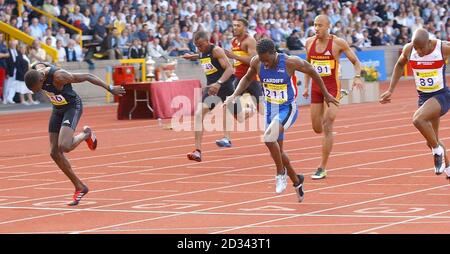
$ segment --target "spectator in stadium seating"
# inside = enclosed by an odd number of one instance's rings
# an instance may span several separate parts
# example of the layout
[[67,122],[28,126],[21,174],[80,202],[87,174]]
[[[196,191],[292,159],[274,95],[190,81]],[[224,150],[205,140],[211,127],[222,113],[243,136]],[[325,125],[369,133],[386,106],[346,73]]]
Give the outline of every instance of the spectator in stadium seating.
[[[123,55],[129,56],[128,55],[128,51],[132,43],[131,35],[129,33],[128,29],[124,29],[120,35],[118,37],[118,45],[119,49],[121,49]],[[137,39],[136,37],[135,39]]]
[[52,30],[51,28],[47,28],[44,35],[45,40],[47,40],[47,38],[50,38],[51,42],[51,44],[50,42],[51,47],[56,47],[56,37],[52,35]]
[[62,42],[61,40],[57,40],[56,43],[56,49],[58,52],[58,62],[65,62],[66,60],[66,49],[63,47]]
[[402,27],[400,33],[396,38],[395,43],[397,45],[405,45],[409,40],[408,31],[408,27]]
[[[25,74],[28,70],[30,65],[30,61],[28,58],[26,53],[27,49],[27,45],[21,43],[18,48],[18,54],[16,58],[15,66],[16,70],[15,81],[15,88],[17,93],[19,93],[20,103],[26,105],[39,104],[39,101],[33,100],[32,96],[32,92],[26,86],[24,79]],[[28,100],[25,100],[25,96],[26,96]]]
[[75,45],[75,41],[71,39],[70,39],[68,43],[67,47],[65,47],[66,55],[66,61],[69,62],[74,62],[78,61],[76,52],[74,47]]
[[147,49],[148,55],[154,59],[165,58],[167,61],[169,53],[162,48],[160,44],[160,39],[157,37],[155,37],[154,40],[149,43],[148,42]]
[[137,38],[133,40],[132,45],[129,49],[128,52],[128,58],[131,59],[145,58],[146,54],[146,48],[142,47],[142,42],[138,39]]
[[[0,76],[1,79],[2,77],[2,80],[0,80],[0,84],[2,85],[3,92],[5,91],[4,88],[6,87],[4,87],[7,75],[7,61],[5,61],[9,58],[9,54],[8,49],[5,44],[4,41],[4,34],[2,33],[0,33],[0,72],[2,72],[3,76]],[[3,94],[0,94],[2,97],[4,99]]]
[[8,50],[9,56],[6,60],[7,72],[6,76],[7,80],[4,84],[3,95],[3,104],[15,104],[14,99],[16,89],[15,87],[16,65],[16,61],[18,53],[17,51],[17,47],[18,41],[14,39],[13,39],[9,41],[9,48]]
[[287,39],[287,46],[289,50],[303,50],[304,48],[304,44],[301,42],[298,29],[297,31],[295,28],[292,32],[292,33]]
[[35,38],[39,39],[43,37],[43,31],[39,25],[39,19],[37,18],[33,18],[32,20],[32,24],[30,26],[30,35]]
[[65,28],[61,27],[58,30],[58,31],[55,37],[57,40],[61,40],[63,47],[66,47],[70,38],[69,35],[68,33],[67,35]]
[[58,4],[58,0],[45,0],[43,6],[43,10],[48,13],[56,17],[58,17],[60,14],[60,8]]
[[94,28],[94,40],[98,42],[102,42],[107,36],[107,30],[106,25],[105,16],[100,16],[97,23]]
[[123,57],[122,53],[119,47],[118,32],[117,28],[113,27],[114,28],[110,28],[108,34],[102,43],[102,52],[106,53],[108,59],[122,59]]
[[59,16],[57,17],[61,20],[68,23],[69,21],[69,12],[67,8],[65,7],[64,6],[61,10],[61,12]]
[[176,32],[170,45],[172,47],[172,51],[170,51],[170,56],[179,56],[189,52],[189,48],[187,44],[180,36],[179,32]]
[[39,17],[39,21],[38,25],[41,30],[42,34],[44,35],[46,30],[48,27],[48,22],[46,16],[43,15]]
[[45,51],[41,48],[40,43],[41,43],[38,39],[34,40],[30,48],[30,53],[29,51],[30,59],[31,63],[38,62],[46,62],[47,60],[47,55]]

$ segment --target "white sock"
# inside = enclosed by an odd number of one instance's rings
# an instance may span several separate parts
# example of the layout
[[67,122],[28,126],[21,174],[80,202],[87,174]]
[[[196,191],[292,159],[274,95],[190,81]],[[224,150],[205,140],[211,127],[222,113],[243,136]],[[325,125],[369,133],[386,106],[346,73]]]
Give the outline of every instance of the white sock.
[[442,155],[444,152],[443,147],[442,149],[442,145],[441,147],[439,144],[437,148],[433,148],[432,151],[433,155],[438,154],[438,155]]

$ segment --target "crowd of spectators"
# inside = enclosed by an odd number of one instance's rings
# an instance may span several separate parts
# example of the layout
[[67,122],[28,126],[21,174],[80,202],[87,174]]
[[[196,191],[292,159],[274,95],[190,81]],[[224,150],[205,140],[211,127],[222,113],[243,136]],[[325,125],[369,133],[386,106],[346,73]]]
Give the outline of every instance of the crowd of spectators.
[[[331,33],[346,40],[357,50],[368,47],[384,45],[403,45],[410,40],[412,34],[417,28],[424,27],[430,32],[431,38],[450,40],[450,24],[449,13],[450,7],[447,0],[366,0],[348,1],[326,0],[322,1],[280,0],[169,0],[25,0],[30,4],[38,7],[66,22],[83,30],[83,34],[92,36],[94,42],[101,46],[101,52],[105,58],[113,59],[125,57],[130,58],[149,56],[155,58],[181,55],[189,51],[195,51],[192,39],[194,32],[202,30],[209,32],[213,43],[229,49],[232,36],[232,21],[243,17],[249,20],[249,33],[257,39],[268,37],[272,39],[278,47],[293,50],[303,50],[306,38],[314,35],[313,19],[319,14],[328,14],[331,24]],[[86,54],[91,58],[92,54],[80,48],[78,35],[72,31],[55,23],[49,27],[47,18],[25,8],[21,17],[17,16],[17,1],[0,0],[0,20],[12,25],[55,48],[60,52],[59,61],[82,61]]]

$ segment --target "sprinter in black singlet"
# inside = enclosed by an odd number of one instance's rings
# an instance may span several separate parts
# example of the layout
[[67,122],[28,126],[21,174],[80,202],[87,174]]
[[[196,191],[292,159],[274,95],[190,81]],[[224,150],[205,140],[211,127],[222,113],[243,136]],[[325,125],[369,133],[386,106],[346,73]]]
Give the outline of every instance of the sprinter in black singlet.
[[97,140],[90,127],[85,126],[82,132],[74,136],[75,130],[83,110],[82,103],[80,98],[73,89],[71,84],[87,81],[93,84],[104,88],[115,95],[121,95],[125,93],[124,87],[118,86],[112,86],[108,87],[106,83],[94,75],[90,74],[71,73],[47,63],[36,63],[32,67],[25,75],[25,82],[28,88],[34,92],[38,92],[42,89],[48,97],[53,105],[53,109],[49,123],[49,129],[51,156],[54,161],[75,186],[75,192],[73,196],[73,201],[67,205],[73,206],[78,204],[82,197],[88,193],[88,189],[74,173],[69,162],[63,154],[69,152],[76,148],[82,142],[85,140],[90,150],[95,150],[97,146]]
[[[195,115],[194,127],[195,129],[195,149],[193,152],[186,154],[189,160],[201,161],[201,144],[203,132],[202,124],[205,114],[211,111],[216,105],[225,101],[226,97],[231,95],[234,91],[233,80],[233,74],[234,70],[230,63],[228,58],[222,48],[210,44],[208,33],[201,31],[194,34],[194,43],[201,54],[186,54],[181,57],[188,59],[199,59],[207,79],[207,86],[203,92],[202,106],[197,109]],[[226,128],[226,108],[224,108],[224,115],[223,119],[224,131],[228,131]],[[235,110],[229,108],[234,114]]]

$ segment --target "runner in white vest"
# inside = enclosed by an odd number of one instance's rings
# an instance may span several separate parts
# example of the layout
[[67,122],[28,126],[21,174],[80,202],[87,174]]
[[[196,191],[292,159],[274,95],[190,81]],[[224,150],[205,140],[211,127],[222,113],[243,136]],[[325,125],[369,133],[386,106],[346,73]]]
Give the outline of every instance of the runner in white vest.
[[380,103],[387,103],[391,101],[391,96],[399,80],[402,75],[404,66],[409,62],[414,73],[415,82],[419,97],[418,104],[419,108],[415,113],[413,119],[414,126],[419,130],[426,140],[428,146],[432,149],[432,153],[434,157],[435,173],[438,175],[445,171],[448,179],[450,176],[450,167],[449,162],[444,144],[438,138],[440,118],[447,113],[450,108],[450,91],[446,85],[445,72],[446,60],[450,54],[450,44],[441,40],[429,39],[429,33],[424,29],[419,29],[413,34],[412,43],[406,44],[395,66],[390,85],[388,90],[381,95]]

